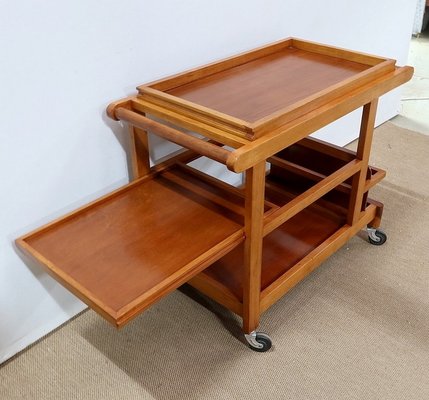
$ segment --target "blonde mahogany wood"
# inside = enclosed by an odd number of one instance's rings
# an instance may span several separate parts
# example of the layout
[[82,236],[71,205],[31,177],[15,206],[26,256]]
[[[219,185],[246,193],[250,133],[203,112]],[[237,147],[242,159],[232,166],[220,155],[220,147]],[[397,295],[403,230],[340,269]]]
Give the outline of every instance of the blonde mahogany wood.
[[[284,50],[225,71],[176,88],[165,93],[148,87],[141,91],[141,97],[154,101],[170,103],[178,109],[182,106],[183,111],[199,113],[207,117],[211,116],[222,122],[228,121],[230,125],[249,133],[251,138],[256,131],[261,131],[266,123],[281,116],[285,123],[285,113],[290,120],[301,114],[304,106],[308,109],[310,104],[314,107],[342,94],[345,87],[352,88],[367,82],[374,77],[393,70],[394,62],[389,60],[371,68],[365,65],[323,56],[295,49],[289,48]],[[317,79],[321,74],[325,75],[323,81]],[[255,85],[250,82],[260,82]]]
[[348,162],[355,158],[356,158],[356,152],[352,150],[329,143],[322,140],[312,137],[306,137],[297,143],[301,146],[314,150],[324,155],[330,156],[340,160]]
[[174,89],[174,88],[201,78],[209,76],[214,74],[249,62],[281,50],[288,47],[292,44],[292,38],[287,38],[276,42],[267,44],[252,50],[248,51],[202,66],[165,78],[140,86],[136,89],[140,91],[149,86],[160,91]]
[[323,44],[315,42],[310,41],[306,41],[296,38],[292,38],[292,46],[300,49],[309,51],[332,57],[336,57],[368,65],[376,65],[389,59],[365,53],[355,51],[351,51],[346,49],[333,46],[327,46]]
[[[119,327],[162,296],[179,286],[243,240],[242,217],[195,191],[189,186],[184,187],[177,178],[183,175],[183,171],[167,170],[153,178],[138,181],[99,201],[18,240],[17,244],[39,261],[56,278],[67,285],[73,292]],[[212,188],[213,192],[221,192],[219,188]]]
[[242,135],[230,129],[225,129],[225,127],[217,123],[213,123],[209,120],[201,120],[197,119],[192,115],[185,115],[182,113],[171,108],[167,108],[137,97],[131,101],[132,109],[139,112],[150,114],[181,127],[204,135],[209,138],[213,139],[231,147],[236,148],[248,143],[250,142]]
[[[369,67],[362,64],[336,59],[332,60],[324,56],[292,48],[288,48],[239,66],[220,72],[168,91],[167,93],[176,97],[192,102],[248,122],[253,123],[324,89],[329,86],[336,84],[365,70]],[[250,82],[259,83],[251,86]],[[306,85],[302,83],[304,76]],[[324,80],[319,79],[322,75]]]
[[383,203],[380,202],[373,199],[367,199],[367,203],[373,205],[377,207],[376,212],[376,214],[373,220],[371,220],[368,224],[368,226],[375,228],[379,228],[381,224],[381,221],[384,207]]
[[[303,182],[313,181],[319,182],[349,162],[357,158],[356,152],[327,143],[320,140],[308,137],[302,140],[276,154],[268,159],[271,165],[270,171],[276,170],[282,172],[283,179],[289,180],[293,179],[297,180],[299,179]],[[365,193],[367,191],[385,177],[385,171],[371,166],[368,169],[369,174],[365,182]],[[335,188],[344,193],[350,193],[351,185],[351,180],[349,179]]]
[[[267,160],[270,164],[292,173],[292,174],[301,176],[306,179],[318,182],[326,178],[324,174],[302,166],[288,160],[283,159],[279,157],[273,156]],[[346,192],[349,185],[344,183],[339,185],[338,185],[337,189]]]
[[245,194],[245,232],[246,238],[244,244],[244,264],[242,280],[243,284],[243,332],[249,333],[255,330],[259,324],[260,309],[261,273],[263,226],[264,204],[265,170],[265,162],[256,165],[252,168],[246,171]]
[[134,96],[130,96],[125,98],[124,98],[111,103],[107,106],[106,110],[106,114],[112,119],[116,121],[120,121],[119,120],[116,116],[116,111],[118,107],[129,109],[133,109],[132,104],[132,100],[136,97]]
[[205,253],[194,258],[191,263],[169,275],[163,282],[153,287],[122,308],[117,314],[117,318],[116,323],[117,327],[121,327],[137,316],[152,304],[165,296],[172,291],[188,281],[199,272],[206,268],[207,266],[212,264],[218,259],[232,250],[244,240],[243,231],[238,231],[222,241],[217,243]]
[[296,198],[272,213],[264,224],[263,235],[265,236],[302,210],[333,189],[361,169],[361,161],[353,160],[329,176],[319,182],[303,193],[296,197]]
[[351,76],[312,94],[305,98],[283,108],[274,113],[255,122],[252,127],[253,138],[259,137],[268,132],[283,125],[292,120],[308,113],[309,111],[321,106],[358,88],[369,82],[373,81],[374,79],[394,70],[394,60],[387,60],[379,64],[363,71],[358,74]]
[[342,116],[367,103],[394,88],[406,82],[411,78],[413,71],[412,67],[403,67],[397,69],[393,72],[376,79],[372,82],[367,84],[312,111],[307,114],[296,119],[282,127],[274,130],[232,152],[228,159],[227,164],[230,169],[236,172],[241,172],[249,168],[262,160],[264,160],[283,149],[293,144],[326,125],[334,121]]
[[[268,161],[273,165],[280,168],[284,171],[290,172],[289,176],[295,175],[301,178],[303,182],[307,181],[316,182],[320,182],[328,176],[321,173],[288,161],[287,161],[275,156],[269,158]],[[370,166],[371,175],[365,180],[364,193],[368,192],[370,188],[371,188],[381,181],[386,175],[386,171]],[[344,182],[335,187],[335,190],[343,193],[350,194],[351,188],[351,184],[345,183]]]
[[290,38],[254,51],[233,57],[152,83],[138,87],[140,97],[145,101],[201,122],[205,122],[234,134],[252,139],[299,116],[376,78],[394,70],[394,60]]
[[[311,252],[343,226],[346,218],[331,217],[329,213],[322,213],[316,208],[310,206],[291,218],[263,239],[263,244],[260,279],[257,283],[262,292],[304,257]],[[209,276],[228,288],[238,300],[243,299],[243,292],[247,289],[241,274],[246,273],[244,263],[244,246],[240,245],[204,271],[204,274]]]
[[261,312],[266,310],[288,292],[292,288],[316,268],[327,258],[342,246],[353,236],[367,225],[375,217],[377,207],[374,205],[370,205],[360,219],[353,226],[345,225],[329,236],[326,240],[319,244],[315,249],[299,260],[289,269],[279,277],[269,286],[265,288],[261,294]]
[[[302,191],[297,190],[292,186],[289,185],[285,186],[284,183],[275,178],[273,179],[270,174],[266,179],[266,195],[269,200],[279,205],[279,206],[284,205],[296,198]],[[317,199],[315,203],[311,204],[311,208],[320,213],[325,215],[334,220],[343,221],[348,210],[341,204],[334,202],[330,199],[323,198]]]
[[236,314],[242,317],[243,304],[241,298],[239,299],[232,293],[228,287],[223,284],[220,280],[215,279],[208,274],[203,271],[194,277],[190,279],[187,283],[204,294],[230,310]]
[[[307,275],[360,230],[370,223],[376,216],[378,209],[375,205],[370,205],[358,224],[352,226],[344,225],[338,220],[331,220],[317,210],[311,211],[312,207],[303,211],[264,239],[261,280],[261,293],[260,312],[262,313]],[[238,307],[235,297],[239,302],[243,294],[241,274],[243,255],[243,247],[239,246],[227,255],[205,270],[204,275],[200,277],[202,286],[213,280],[222,289],[215,295],[222,298],[224,293],[231,300],[231,293],[235,294],[232,301],[234,308]],[[222,303],[229,308],[228,304]],[[204,288],[199,289],[204,292]]]
[[150,160],[149,151],[148,136],[147,132],[131,125],[128,126],[129,131],[130,157],[132,174],[133,180],[144,176],[150,173]]
[[225,164],[230,153],[229,151],[204,140],[199,139],[193,136],[161,124],[133,111],[123,108],[117,108],[115,111],[115,115],[118,119],[123,120],[139,128],[148,130],[174,143],[178,144],[221,163]]
[[[368,223],[377,228],[381,221],[382,205],[368,198],[368,190],[384,176],[384,171],[367,169],[377,101],[378,97],[410,79],[413,71],[410,67],[396,68],[394,60],[290,38],[267,46],[140,87],[139,94],[110,104],[106,112],[112,118],[130,123],[131,161],[134,182],[17,240],[18,246],[45,267],[50,274],[116,326],[121,327],[156,301],[187,281],[241,316],[245,334],[257,329],[260,314]],[[306,136],[360,106],[364,106],[358,151],[353,153]],[[184,164],[194,159],[201,154],[227,165],[230,170],[247,174],[244,190],[233,188]],[[150,169],[147,130],[189,149]],[[149,119],[145,115],[154,115],[179,127],[192,130],[218,142],[206,141]],[[266,179],[266,159],[273,161],[270,173]],[[233,147],[233,151],[226,150],[222,145]]]
[[378,99],[376,99],[364,106],[362,115],[361,128],[358,143],[358,148],[356,154],[357,159],[361,160],[362,164],[362,169],[353,177],[352,186],[352,190],[350,200],[349,212],[347,218],[348,225],[353,225],[359,219],[362,208],[362,201],[365,191],[366,176],[369,159],[375,121]]
[[182,114],[186,110],[187,113],[197,118],[201,117],[205,119],[215,118],[218,127],[237,135],[242,135],[247,132],[252,133],[248,123],[248,122],[203,106],[195,104],[182,98],[177,97],[168,93],[160,92],[151,88],[145,88],[140,97],[156,105],[168,107],[170,110],[178,112]]
[[[261,301],[261,313],[265,310],[299,281],[315,268],[335,249],[339,247],[372,219],[371,225],[378,226],[382,208],[382,204],[369,199],[368,204],[376,204],[376,210],[369,208],[357,227],[344,226],[346,214],[344,209],[339,209],[339,214],[333,214],[329,203],[325,201],[319,201],[302,211],[288,223],[281,226],[273,233],[265,237],[263,246],[261,278],[261,291],[265,294]],[[243,293],[241,272],[236,269],[243,261],[243,249],[241,245],[198,276],[199,282],[194,286],[238,314],[237,309],[240,309]],[[335,158],[342,162],[346,161],[353,162],[356,168],[351,171],[346,175],[353,174],[360,166],[355,152],[332,145],[316,139],[309,138],[299,144],[318,152],[308,156],[315,158],[318,154]],[[293,228],[310,226],[313,231],[319,229],[310,240],[307,230],[303,229],[303,243],[313,240],[312,245],[297,250],[296,244],[299,237]],[[292,207],[294,197],[283,192],[285,200],[277,200],[279,192],[273,193],[271,184],[267,183],[268,197],[282,207],[286,206]],[[384,171],[371,167],[373,174],[366,180],[365,191],[381,180],[385,175]],[[278,232],[283,230],[295,238],[290,243],[291,249],[282,235],[278,240]],[[270,215],[266,212],[264,217],[265,230],[271,218],[276,216],[278,210]],[[297,272],[295,268],[289,277],[288,272],[298,262],[300,267]],[[290,254],[299,251],[295,258],[290,259]],[[315,171],[314,174],[319,178],[325,176]],[[281,282],[280,288],[274,290],[275,284]],[[347,192],[350,193],[350,185],[346,185]],[[284,254],[278,250],[285,246]],[[332,203],[332,210],[336,209]],[[281,264],[277,260],[282,260]]]

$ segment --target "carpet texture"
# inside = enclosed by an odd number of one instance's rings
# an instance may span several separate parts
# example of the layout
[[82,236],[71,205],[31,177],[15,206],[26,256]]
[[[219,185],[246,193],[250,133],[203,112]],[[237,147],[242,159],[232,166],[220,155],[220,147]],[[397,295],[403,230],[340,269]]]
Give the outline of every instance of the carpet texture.
[[380,247],[369,245],[362,235],[355,237],[263,315],[260,328],[273,338],[273,349],[266,353],[255,353],[239,342],[240,320],[231,313],[188,288],[172,293],[120,331],[114,329],[92,311],[87,311],[0,367],[0,399],[91,399],[295,399],[394,399],[425,400],[429,398],[429,280],[428,255],[429,137],[405,130],[388,123],[376,130],[371,163],[388,170],[388,177],[372,191],[371,196],[385,203],[383,226],[389,237],[387,243]]

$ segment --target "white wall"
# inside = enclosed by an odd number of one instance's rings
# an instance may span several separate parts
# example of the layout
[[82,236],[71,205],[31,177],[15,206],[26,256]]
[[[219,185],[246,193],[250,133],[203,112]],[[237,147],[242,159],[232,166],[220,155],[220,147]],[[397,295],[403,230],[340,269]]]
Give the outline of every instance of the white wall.
[[[398,59],[400,64],[405,64],[416,1],[363,0],[358,2],[282,0],[152,1],[130,0],[126,2],[83,0],[65,2],[57,1],[14,0],[1,2],[0,25],[0,111],[0,168],[1,178],[0,215],[0,362],[4,360],[56,327],[84,308],[82,304],[15,249],[12,243],[16,237],[125,183],[128,179],[122,127],[105,117],[104,108],[108,102],[132,93],[136,85],[292,35]],[[355,135],[354,128],[359,117],[356,113],[329,130],[324,136],[340,144],[350,141]],[[396,114],[398,107],[398,94],[392,94],[381,104],[379,117],[384,120]]]
[[413,35],[417,35],[421,33],[422,32],[424,17],[426,5],[426,0],[417,0],[416,9],[415,13],[413,26],[412,31]]

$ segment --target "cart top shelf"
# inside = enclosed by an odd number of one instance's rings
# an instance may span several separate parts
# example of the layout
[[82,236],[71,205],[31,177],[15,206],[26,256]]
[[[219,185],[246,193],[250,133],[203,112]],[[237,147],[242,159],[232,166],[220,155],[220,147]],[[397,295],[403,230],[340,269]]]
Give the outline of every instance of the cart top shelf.
[[184,116],[211,123],[215,126],[229,127],[236,135],[251,139],[261,135],[264,127],[272,121],[286,123],[329,101],[371,81],[395,69],[395,60],[388,59],[296,39],[291,38],[177,75],[138,87],[140,99],[158,108],[164,116],[171,112],[179,112]]

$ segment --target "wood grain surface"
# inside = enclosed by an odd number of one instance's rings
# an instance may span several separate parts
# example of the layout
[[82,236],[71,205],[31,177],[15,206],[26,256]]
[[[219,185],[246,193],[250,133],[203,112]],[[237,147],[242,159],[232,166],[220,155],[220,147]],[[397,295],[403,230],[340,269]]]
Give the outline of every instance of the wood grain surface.
[[[62,280],[70,278],[68,287],[84,301],[93,302],[115,321],[122,321],[128,312],[132,313],[141,306],[148,306],[154,296],[145,299],[144,294],[155,288],[164,295],[180,284],[180,273],[186,274],[187,280],[201,270],[207,261],[212,262],[222,255],[222,251],[243,239],[242,224],[243,217],[226,207],[230,204],[235,210],[244,200],[207,183],[199,185],[197,177],[187,175],[185,170],[167,170],[152,179],[144,181],[99,203],[89,207],[21,239],[30,254],[44,256],[39,260],[55,278],[59,269]],[[143,301],[134,304],[139,297]],[[128,304],[133,304],[132,310]]]
[[250,122],[254,122],[302,99],[367,69],[368,65],[353,62],[334,57],[330,57],[293,48],[288,48],[275,53],[239,66],[223,71],[167,91],[167,93],[215,110]]
[[[345,220],[334,219],[311,208],[306,208],[263,239],[261,286],[262,291],[305,256],[333,234],[344,224]],[[243,244],[235,249],[203,272],[205,274],[222,283],[239,299],[243,299]]]

